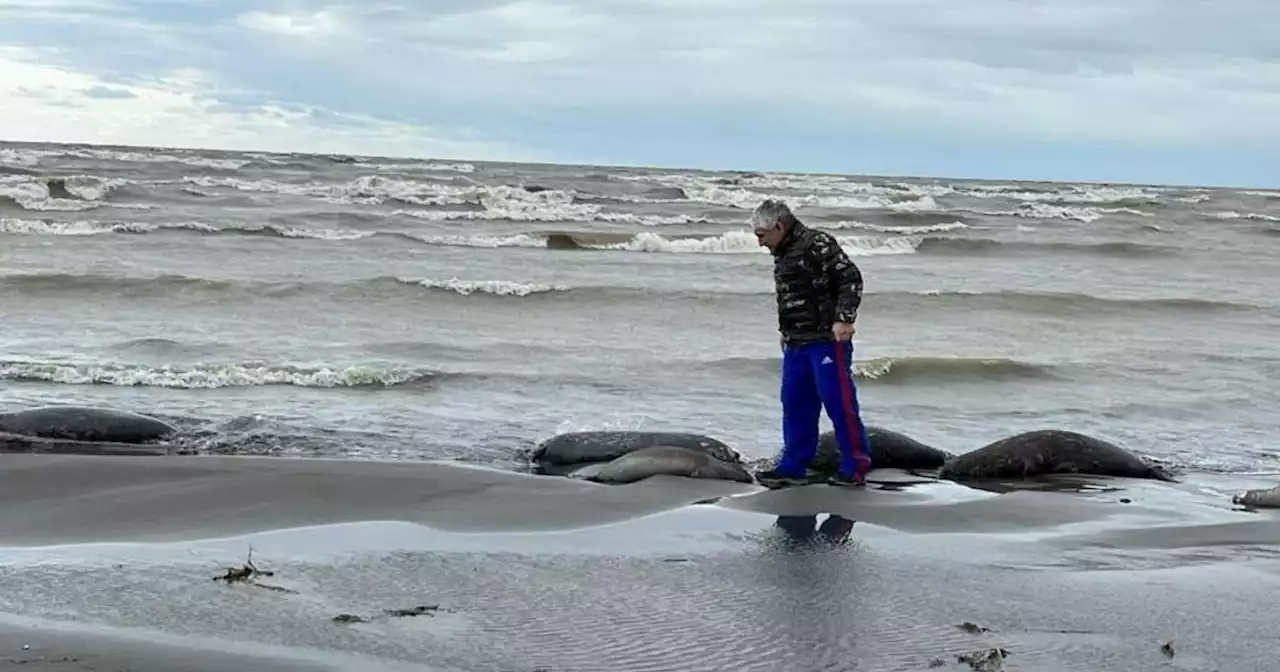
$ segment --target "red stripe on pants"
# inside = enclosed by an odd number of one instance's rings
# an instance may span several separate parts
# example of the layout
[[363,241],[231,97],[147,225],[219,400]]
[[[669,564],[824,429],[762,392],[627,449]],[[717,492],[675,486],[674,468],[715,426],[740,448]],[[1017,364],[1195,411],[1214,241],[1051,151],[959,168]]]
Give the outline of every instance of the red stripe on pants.
[[861,425],[853,404],[852,364],[851,355],[845,348],[851,349],[851,342],[836,340],[835,348],[839,362],[838,378],[841,392],[842,410],[849,435],[849,449],[857,466],[855,475],[859,476],[863,475],[869,458],[861,453],[860,447],[863,439],[860,429]]

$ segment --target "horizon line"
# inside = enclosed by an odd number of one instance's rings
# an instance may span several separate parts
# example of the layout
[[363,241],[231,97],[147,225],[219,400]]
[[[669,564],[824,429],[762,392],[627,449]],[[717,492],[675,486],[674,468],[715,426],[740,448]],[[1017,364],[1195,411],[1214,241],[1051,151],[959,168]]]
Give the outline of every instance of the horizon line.
[[562,162],[535,159],[517,160],[473,159],[461,157],[407,155],[383,155],[379,154],[272,150],[246,148],[236,149],[162,144],[154,145],[68,141],[11,140],[0,138],[0,145],[46,145],[105,149],[166,150],[235,154],[298,155],[310,157],[336,156],[382,160],[433,161],[485,165],[546,166],[594,168],[613,168],[676,172],[750,173],[853,178],[881,178],[947,181],[1073,184],[1093,186],[1119,186],[1188,189],[1249,190],[1278,191],[1280,186],[1145,182],[1125,180],[1056,179],[997,176],[929,175],[925,174],[840,172],[793,170],[777,170],[757,168],[723,168],[617,162]]

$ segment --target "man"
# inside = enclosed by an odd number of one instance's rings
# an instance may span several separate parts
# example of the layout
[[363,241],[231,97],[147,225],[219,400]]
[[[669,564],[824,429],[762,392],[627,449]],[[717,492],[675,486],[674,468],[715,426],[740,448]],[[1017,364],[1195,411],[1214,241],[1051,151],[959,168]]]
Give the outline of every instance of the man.
[[852,362],[854,325],[864,289],[861,273],[832,235],[803,225],[784,202],[767,198],[752,212],[752,227],[760,245],[769,248],[774,258],[774,274],[783,357],[781,389],[784,447],[775,467],[755,474],[761,484],[771,487],[807,483],[807,470],[816,452],[819,436],[819,418],[824,407],[831,421],[840,452],[839,469],[827,482],[836,485],[863,485],[870,466],[870,447],[859,411],[856,388],[852,376]]

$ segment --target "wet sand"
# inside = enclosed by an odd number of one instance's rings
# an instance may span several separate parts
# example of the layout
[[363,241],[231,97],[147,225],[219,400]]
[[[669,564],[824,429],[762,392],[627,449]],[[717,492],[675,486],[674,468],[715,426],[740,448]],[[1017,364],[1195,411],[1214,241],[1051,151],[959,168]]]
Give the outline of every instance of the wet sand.
[[[660,477],[621,487],[442,463],[399,463],[281,458],[0,455],[0,613],[0,670],[536,670],[924,670],[937,658],[956,670],[959,653],[996,645],[1009,650],[1008,670],[1266,670],[1280,641],[1272,626],[1270,592],[1280,587],[1280,516],[1235,510],[1226,492],[1267,482],[1098,482],[1081,492],[1021,491],[999,494],[940,482],[852,491],[820,486],[773,492],[743,484]],[[211,580],[245,561],[249,549],[267,587]],[[857,522],[847,527],[821,522],[833,511]],[[992,629],[976,635],[955,627],[967,620]],[[386,610],[430,608],[415,616],[386,614]],[[899,474],[877,472],[878,480],[910,480]],[[1172,660],[1159,649],[1174,639]],[[334,622],[343,613],[364,622]]]
[[[147,672],[163,670],[177,672],[332,672],[353,667],[363,662],[343,656],[332,656],[332,662],[297,657],[291,652],[222,641],[185,641],[157,642],[153,633],[145,635],[50,621],[31,621],[0,615],[0,671],[33,670],[91,670],[97,672]],[[263,649],[255,654],[235,649]],[[312,655],[323,660],[323,655]]]

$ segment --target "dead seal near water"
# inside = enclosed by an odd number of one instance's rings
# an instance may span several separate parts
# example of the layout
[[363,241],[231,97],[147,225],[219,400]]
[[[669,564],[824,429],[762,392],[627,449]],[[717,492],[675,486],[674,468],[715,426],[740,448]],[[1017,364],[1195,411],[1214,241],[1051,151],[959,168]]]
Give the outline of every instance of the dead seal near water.
[[166,438],[177,432],[177,428],[159,419],[122,410],[68,405],[50,405],[0,415],[0,432],[23,436],[84,442],[103,442],[129,444],[151,443]]
[[0,453],[43,454],[118,456],[161,456],[170,454],[169,448],[162,444],[110,442],[104,441],[82,441],[22,435],[0,432]]
[[540,443],[533,451],[531,459],[537,466],[545,471],[563,471],[563,467],[611,461],[640,449],[657,446],[679,447],[703,453],[722,461],[736,463],[741,461],[740,455],[725,443],[705,435],[667,431],[595,430],[559,434]]
[[939,472],[939,478],[955,481],[990,479],[1017,479],[1056,474],[1083,474],[1157,480],[1171,482],[1175,480],[1161,468],[1107,441],[1068,430],[1045,429],[1022,433],[996,441],[971,452],[948,459]]
[[1251,508],[1262,508],[1275,509],[1280,508],[1280,486],[1269,488],[1248,490],[1241,494],[1237,495],[1232,498],[1232,503]]
[[[953,454],[929,446],[904,434],[876,426],[867,425],[866,429],[871,455],[871,470],[882,469],[897,469],[909,471],[940,469]],[[810,467],[812,471],[820,473],[834,473],[839,467],[839,451],[833,431],[829,430],[820,436],[817,451]]]
[[741,464],[722,460],[707,453],[679,446],[656,445],[637,449],[603,464],[591,464],[572,472],[569,476],[600,483],[619,484],[633,483],[655,475],[670,475],[701,479],[726,480],[752,484],[754,478]]

